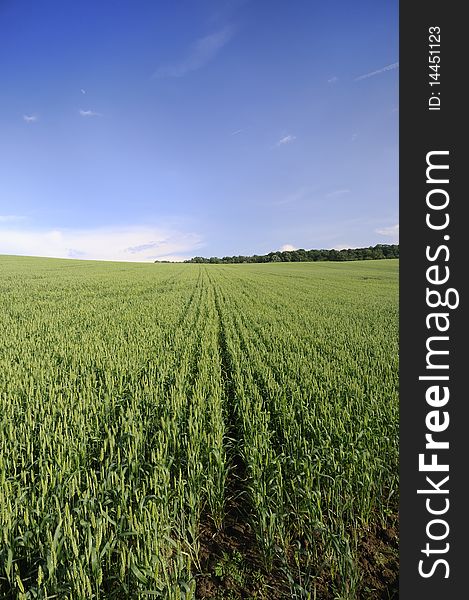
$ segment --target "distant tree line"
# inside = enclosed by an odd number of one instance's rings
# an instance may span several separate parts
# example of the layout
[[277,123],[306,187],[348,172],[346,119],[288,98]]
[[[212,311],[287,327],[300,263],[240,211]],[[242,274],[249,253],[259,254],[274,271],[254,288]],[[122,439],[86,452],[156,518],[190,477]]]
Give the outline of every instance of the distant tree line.
[[185,261],[187,263],[202,263],[219,264],[244,263],[298,262],[325,261],[346,261],[380,259],[399,258],[399,245],[391,245],[379,244],[377,245],[368,247],[337,250],[333,249],[309,250],[302,249],[285,251],[271,252],[265,255],[241,256],[226,256],[222,258],[216,257],[207,258],[198,256]]

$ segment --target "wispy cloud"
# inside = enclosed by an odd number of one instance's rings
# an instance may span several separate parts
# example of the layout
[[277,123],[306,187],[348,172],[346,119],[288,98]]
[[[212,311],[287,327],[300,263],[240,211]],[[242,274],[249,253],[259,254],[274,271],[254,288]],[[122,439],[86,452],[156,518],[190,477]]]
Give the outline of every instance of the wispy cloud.
[[32,123],[38,120],[38,117],[35,115],[30,115],[24,114],[23,116],[23,120],[28,123]]
[[337,83],[339,79],[337,76],[334,76],[330,78],[327,81],[327,83],[332,84]]
[[288,244],[285,244],[280,247],[280,251],[293,251],[298,249],[298,248],[292,245],[287,243]]
[[2,229],[0,235],[0,254],[10,254],[64,258],[78,258],[94,260],[111,260],[133,262],[146,262],[170,256],[183,259],[194,254],[203,244],[202,238],[198,233],[181,231],[170,227],[155,228],[143,226],[121,227],[108,227],[89,229],[69,229],[61,228],[45,230],[24,229],[18,227]]
[[243,129],[239,129],[234,131],[229,135],[233,136],[238,135],[243,132]]
[[91,110],[84,110],[80,109],[79,112],[79,114],[83,117],[90,117],[101,116],[101,113],[96,112]]
[[296,139],[296,136],[290,134],[283,137],[276,143],[276,147],[278,147],[283,145],[288,144],[292,142]]
[[354,81],[359,81],[378,75],[391,70],[397,69],[399,66],[399,62],[395,62],[379,69],[356,77]]
[[86,94],[86,90],[82,88],[80,90],[82,94]]
[[25,217],[17,215],[0,215],[0,223],[14,222],[24,220]]
[[163,240],[158,242],[156,241],[152,241],[148,243],[137,245],[139,246],[134,246],[126,248],[125,251],[133,254],[137,254],[145,251],[150,249],[154,249],[159,247],[165,244],[165,240]]
[[220,30],[199,39],[192,45],[185,56],[178,61],[162,65],[155,70],[154,77],[158,78],[167,77],[182,77],[188,73],[195,71],[203,67],[215,58],[220,51],[233,37],[234,31],[232,27],[225,27]]
[[325,195],[326,198],[335,198],[351,193],[351,189],[338,189],[330,192]]
[[399,224],[396,224],[391,226],[377,229],[376,228],[375,232],[381,235],[398,237],[399,235]]
[[314,199],[318,192],[320,188],[317,186],[303,186],[292,192],[272,203],[277,206],[284,205],[288,205],[303,202],[306,200],[310,201]]

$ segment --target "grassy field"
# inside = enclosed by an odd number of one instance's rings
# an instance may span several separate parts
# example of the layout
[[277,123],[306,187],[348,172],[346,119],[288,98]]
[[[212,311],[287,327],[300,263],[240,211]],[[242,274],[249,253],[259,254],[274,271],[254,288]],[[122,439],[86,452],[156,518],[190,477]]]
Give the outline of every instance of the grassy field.
[[0,598],[8,599],[259,598],[351,599],[392,597],[397,584],[398,422],[398,261],[230,265],[102,263],[0,256]]

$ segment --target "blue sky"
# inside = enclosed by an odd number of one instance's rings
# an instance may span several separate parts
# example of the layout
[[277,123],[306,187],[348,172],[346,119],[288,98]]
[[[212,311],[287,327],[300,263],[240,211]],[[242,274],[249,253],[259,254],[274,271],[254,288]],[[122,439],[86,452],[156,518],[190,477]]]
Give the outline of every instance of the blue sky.
[[84,258],[147,261],[160,258],[264,253],[283,248],[345,248],[398,241],[398,1],[232,0],[129,1],[3,0],[0,4],[0,74],[0,253]]

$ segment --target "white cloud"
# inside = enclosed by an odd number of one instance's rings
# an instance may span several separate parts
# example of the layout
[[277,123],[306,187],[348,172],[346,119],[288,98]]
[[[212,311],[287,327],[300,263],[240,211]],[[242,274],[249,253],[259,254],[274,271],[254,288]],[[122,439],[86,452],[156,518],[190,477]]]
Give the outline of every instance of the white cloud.
[[280,251],[293,251],[298,249],[298,248],[290,244],[285,244],[280,247]]
[[395,225],[378,229],[375,230],[375,233],[377,233],[380,235],[387,237],[393,237],[396,242],[399,238],[399,224],[395,224]]
[[239,129],[234,131],[230,134],[230,135],[234,136],[239,134],[243,132],[243,129]]
[[202,238],[198,233],[180,231],[169,228],[155,228],[143,226],[131,227],[107,227],[91,229],[53,229],[49,230],[11,229],[2,229],[0,236],[0,254],[10,254],[64,258],[80,258],[94,260],[110,260],[134,262],[145,262],[169,256],[175,256],[191,254],[202,246]]
[[101,116],[101,114],[97,112],[95,112],[91,110],[84,110],[80,109],[79,112],[80,115],[84,117],[88,117]]
[[150,257],[154,260],[162,261],[179,262],[183,262],[184,260],[188,260],[194,256],[192,255],[167,255],[161,256],[157,255],[159,256]]
[[190,72],[198,70],[214,59],[221,49],[229,42],[233,35],[233,29],[230,27],[226,27],[218,31],[198,39],[192,46],[186,55],[181,60],[161,66],[155,71],[154,76],[159,78],[166,77],[182,77]]
[[338,77],[336,76],[334,76],[330,78],[327,81],[327,83],[332,84],[336,83],[338,81]]
[[399,62],[396,62],[379,69],[365,74],[357,77],[356,76],[355,81],[359,81],[378,75],[391,70],[397,69],[399,66]]
[[331,249],[339,251],[341,250],[345,250],[357,248],[356,244],[340,244],[333,246]]
[[23,116],[23,120],[28,123],[30,123],[34,122],[38,120],[38,117],[35,115],[28,115],[24,114]]
[[80,90],[82,94],[86,94],[86,90],[82,88]]
[[279,146],[293,142],[296,138],[296,136],[292,135],[289,134],[281,138],[276,144],[277,147],[280,147]]

